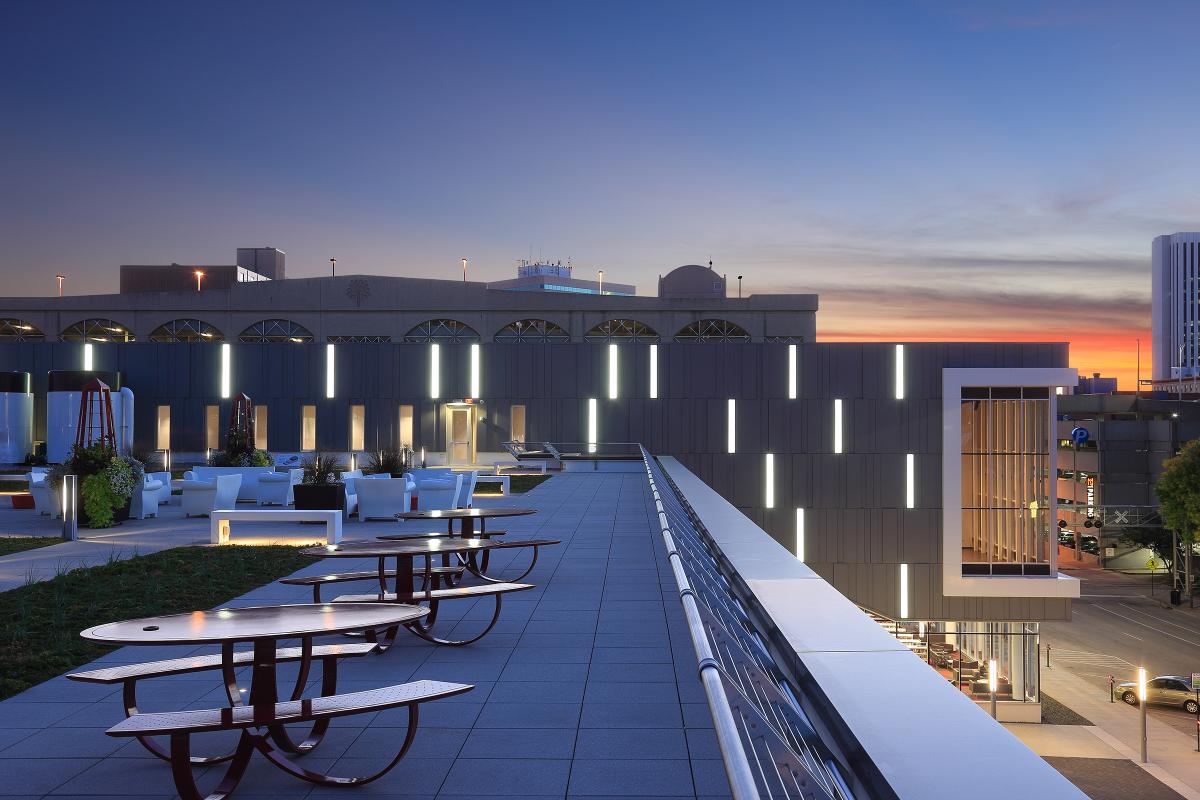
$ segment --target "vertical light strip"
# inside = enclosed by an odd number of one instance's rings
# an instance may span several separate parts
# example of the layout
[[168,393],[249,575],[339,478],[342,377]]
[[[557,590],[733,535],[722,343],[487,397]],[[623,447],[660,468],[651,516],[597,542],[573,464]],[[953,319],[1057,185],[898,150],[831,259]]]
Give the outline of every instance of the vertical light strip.
[[93,346],[90,342],[83,345],[83,371],[89,371],[93,370]]
[[906,562],[899,565],[899,581],[900,585],[899,592],[899,615],[901,619],[907,619],[909,615],[908,565]]
[[843,416],[842,399],[838,398],[834,400],[833,443],[833,450],[835,454],[839,454],[843,453]]
[[795,556],[800,562],[805,562],[805,513],[804,508],[799,507],[795,509],[796,514],[795,525]]
[[431,400],[439,398],[441,393],[440,378],[440,345],[437,343],[431,343],[430,348],[429,387]]
[[231,397],[231,345],[228,343],[222,343],[221,348],[220,381],[220,389],[221,397],[226,399]]
[[765,507],[768,509],[773,509],[775,505],[775,487],[774,464],[774,453],[765,453]]
[[797,399],[798,395],[798,348],[796,344],[790,344],[788,347],[788,395],[789,399]]
[[618,399],[618,345],[611,342],[608,346],[608,395],[609,399]]
[[335,396],[335,388],[336,384],[335,375],[335,345],[329,342],[326,347],[326,364],[325,387],[325,397],[332,400]]
[[727,400],[727,453],[732,454],[736,452],[736,403],[735,399],[731,398]]
[[905,395],[905,370],[904,366],[905,358],[905,348],[903,344],[897,344],[895,347],[895,399],[904,399]]
[[587,402],[587,423],[588,451],[592,453],[596,452],[598,439],[598,417],[597,400],[594,398],[589,398]]
[[649,368],[650,372],[649,381],[649,395],[651,399],[658,399],[658,344],[651,344],[649,351]]
[[914,454],[910,453],[906,455],[906,509],[915,509],[915,458]]
[[470,397],[476,399],[481,397],[481,346],[478,344],[470,344]]

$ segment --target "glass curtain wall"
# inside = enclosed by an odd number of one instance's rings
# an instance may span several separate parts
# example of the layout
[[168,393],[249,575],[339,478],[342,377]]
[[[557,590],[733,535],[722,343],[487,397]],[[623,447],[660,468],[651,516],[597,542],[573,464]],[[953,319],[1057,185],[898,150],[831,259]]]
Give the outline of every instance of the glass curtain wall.
[[1052,470],[1048,388],[1042,387],[963,388],[961,404],[962,551],[963,575],[1049,575],[1051,566],[1051,528],[1054,516],[1050,501]]

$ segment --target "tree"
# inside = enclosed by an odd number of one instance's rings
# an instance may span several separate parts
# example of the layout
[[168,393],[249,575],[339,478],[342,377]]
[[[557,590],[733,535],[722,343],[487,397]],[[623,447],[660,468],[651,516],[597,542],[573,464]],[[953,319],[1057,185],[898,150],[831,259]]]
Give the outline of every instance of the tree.
[[1122,530],[1120,538],[1121,543],[1133,548],[1143,548],[1148,549],[1166,566],[1170,566],[1174,560],[1171,553],[1172,537],[1170,532],[1164,527],[1138,527],[1127,527]]
[[1166,528],[1176,531],[1188,556],[1185,571],[1185,589],[1190,590],[1190,557],[1200,526],[1200,440],[1194,440],[1183,445],[1178,455],[1164,462],[1164,470],[1156,486],[1156,493],[1160,502],[1160,512]]

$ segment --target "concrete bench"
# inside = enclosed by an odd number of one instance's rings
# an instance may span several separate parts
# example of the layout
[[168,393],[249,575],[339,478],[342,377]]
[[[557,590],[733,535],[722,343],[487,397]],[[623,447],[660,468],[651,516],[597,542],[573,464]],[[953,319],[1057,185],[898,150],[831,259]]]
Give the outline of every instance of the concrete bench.
[[338,510],[303,510],[278,508],[280,509],[215,510],[210,513],[210,544],[226,544],[230,542],[230,521],[255,522],[321,522],[325,524],[326,544],[339,544],[342,539],[342,512]]
[[477,485],[484,483],[499,484],[502,496],[510,494],[510,478],[506,475],[478,475],[476,479]]

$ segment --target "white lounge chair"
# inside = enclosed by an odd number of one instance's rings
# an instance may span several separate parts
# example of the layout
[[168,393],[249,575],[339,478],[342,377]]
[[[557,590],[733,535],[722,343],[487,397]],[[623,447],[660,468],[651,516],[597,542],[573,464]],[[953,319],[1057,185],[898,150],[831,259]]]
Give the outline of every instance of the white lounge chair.
[[454,475],[448,480],[426,480],[417,484],[418,510],[429,510],[454,508],[463,482],[463,475]]
[[159,495],[162,488],[162,482],[146,474],[140,487],[135,488],[131,500],[130,517],[141,520],[151,516],[157,518]]
[[61,518],[62,512],[60,493],[52,490],[48,482],[44,480],[44,472],[40,480],[31,480],[29,491],[34,500],[35,508],[39,515],[49,515],[53,518]]
[[299,483],[303,475],[303,469],[291,469],[285,472],[279,472],[258,476],[257,506],[272,504],[286,507],[294,503],[294,486]]
[[462,478],[460,489],[454,507],[463,508],[467,508],[472,507],[472,500],[474,491],[478,477],[478,471],[469,471],[460,474]]
[[159,481],[162,485],[158,492],[157,503],[160,505],[169,503],[171,496],[171,473],[166,471],[150,472],[146,473],[146,478]]
[[384,519],[394,521],[396,514],[410,509],[411,497],[408,480],[402,477],[393,479],[387,476],[375,479],[370,475],[355,480],[359,519],[363,521],[370,519]]
[[214,510],[232,510],[235,506],[243,475],[235,474],[233,475],[216,475],[213,481],[186,480],[181,483],[183,491],[181,503],[185,516],[198,515],[206,516]]

